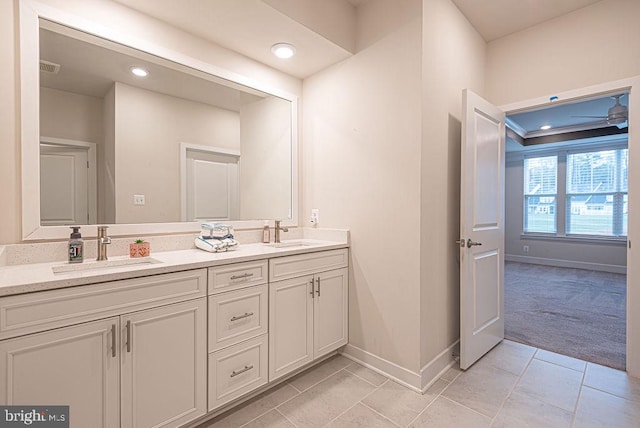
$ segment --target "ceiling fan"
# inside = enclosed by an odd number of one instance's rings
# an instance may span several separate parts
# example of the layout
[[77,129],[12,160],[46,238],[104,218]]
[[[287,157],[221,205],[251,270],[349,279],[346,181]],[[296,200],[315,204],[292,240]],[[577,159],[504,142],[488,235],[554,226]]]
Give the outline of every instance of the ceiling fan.
[[612,125],[620,124],[626,122],[628,118],[628,108],[625,106],[620,104],[620,98],[624,96],[625,94],[615,95],[610,98],[615,99],[615,105],[609,108],[607,116],[591,116],[577,115],[571,117],[579,117],[600,119],[600,120]]

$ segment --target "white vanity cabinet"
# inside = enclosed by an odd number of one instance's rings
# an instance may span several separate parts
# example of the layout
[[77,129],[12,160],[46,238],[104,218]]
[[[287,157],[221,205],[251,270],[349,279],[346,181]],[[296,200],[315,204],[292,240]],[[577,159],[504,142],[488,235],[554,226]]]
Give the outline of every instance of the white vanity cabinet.
[[268,383],[268,303],[268,261],[262,261],[238,263],[209,268],[208,327],[208,381],[209,387],[208,410],[212,411],[237,398]]
[[0,405],[70,405],[70,427],[178,427],[206,413],[206,269],[201,269],[0,298],[0,340],[0,372]]
[[273,381],[346,344],[348,339],[348,249],[340,249],[271,259],[269,269],[269,380]]
[[20,337],[0,342],[0,405],[70,405],[70,427],[120,427],[119,379],[120,375],[119,352],[112,356],[113,344],[119,340],[119,317],[114,317]]

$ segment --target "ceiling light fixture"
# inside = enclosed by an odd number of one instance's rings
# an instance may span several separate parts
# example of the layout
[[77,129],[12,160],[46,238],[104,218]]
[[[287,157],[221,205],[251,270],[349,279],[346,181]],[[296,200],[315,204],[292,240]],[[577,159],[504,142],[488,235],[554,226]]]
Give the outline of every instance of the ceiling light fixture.
[[134,75],[140,77],[144,77],[148,76],[149,72],[145,69],[140,67],[131,67],[130,70]]
[[541,131],[542,130],[546,130],[551,129],[551,126],[549,125],[542,125],[544,126],[540,126]]
[[292,57],[296,52],[296,48],[292,45],[288,43],[277,43],[272,46],[271,50],[273,54],[279,58],[283,59],[287,59]]

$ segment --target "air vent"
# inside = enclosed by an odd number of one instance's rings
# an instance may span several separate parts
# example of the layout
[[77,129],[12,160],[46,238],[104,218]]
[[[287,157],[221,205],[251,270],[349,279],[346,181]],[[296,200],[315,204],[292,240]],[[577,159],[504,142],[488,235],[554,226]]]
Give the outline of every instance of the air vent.
[[58,73],[62,65],[42,60],[40,60],[40,71],[43,72],[47,73],[56,74]]

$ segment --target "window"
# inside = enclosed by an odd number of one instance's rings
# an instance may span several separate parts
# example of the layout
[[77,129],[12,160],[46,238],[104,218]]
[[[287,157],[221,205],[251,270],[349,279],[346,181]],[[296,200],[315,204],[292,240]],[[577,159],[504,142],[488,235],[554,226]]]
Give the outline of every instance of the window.
[[524,160],[524,204],[523,227],[524,233],[537,233],[558,236],[623,237],[627,236],[628,204],[628,148],[619,144],[617,147],[603,150],[559,150],[543,156],[527,156]]
[[628,177],[627,173],[628,161],[628,149],[619,149],[567,154],[567,178],[566,201],[567,205],[566,234],[573,234],[611,236],[626,236]]
[[557,186],[557,156],[547,156],[545,157],[525,158],[524,163],[524,232],[556,233],[557,229],[556,220]]

